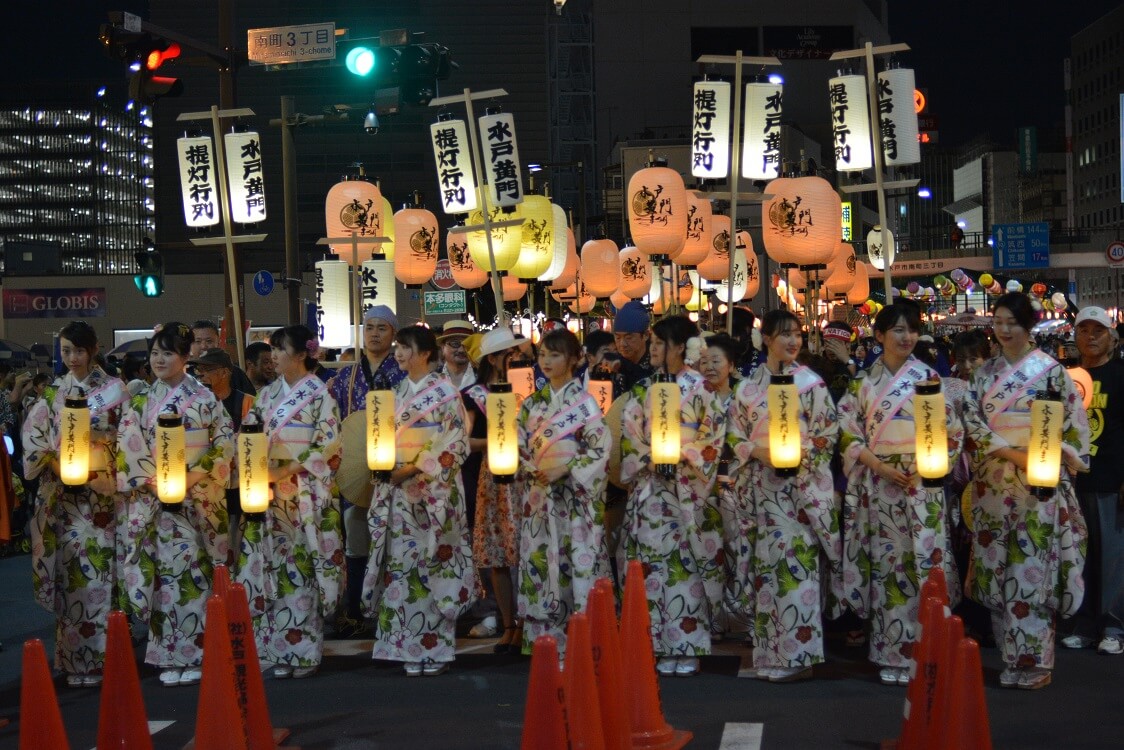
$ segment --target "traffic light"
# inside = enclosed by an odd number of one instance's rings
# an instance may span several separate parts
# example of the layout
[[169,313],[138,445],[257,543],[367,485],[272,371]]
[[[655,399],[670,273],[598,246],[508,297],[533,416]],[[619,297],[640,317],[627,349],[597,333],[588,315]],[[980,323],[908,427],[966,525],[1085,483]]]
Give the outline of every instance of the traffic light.
[[140,292],[146,297],[158,297],[162,295],[164,290],[164,264],[160,254],[156,249],[151,239],[145,238],[144,243],[146,249],[135,253],[135,257],[139,271],[134,277],[134,282]]
[[454,65],[447,47],[434,43],[404,44],[379,44],[374,40],[356,40],[339,43],[336,55],[342,58],[348,72],[360,78],[369,80],[379,88],[399,88],[399,98],[402,103],[425,105],[436,95],[437,81],[447,79]]
[[133,67],[135,71],[130,79],[129,96],[135,101],[145,104],[153,104],[157,98],[166,96],[171,97],[179,96],[183,89],[182,81],[177,78],[156,75],[156,73],[164,63],[179,56],[181,52],[180,44],[146,35],[134,44],[136,56]]
[[377,79],[380,83],[391,82],[396,78],[398,71],[398,61],[401,56],[401,48],[380,46],[376,41],[366,40],[359,40],[352,42],[340,42],[337,57],[342,55],[346,69],[352,74],[361,78]]

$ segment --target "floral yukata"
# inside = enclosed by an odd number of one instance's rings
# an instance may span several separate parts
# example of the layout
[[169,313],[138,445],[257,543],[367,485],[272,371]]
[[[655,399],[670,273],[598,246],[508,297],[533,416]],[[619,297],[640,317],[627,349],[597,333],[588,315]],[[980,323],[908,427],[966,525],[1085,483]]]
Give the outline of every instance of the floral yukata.
[[469,453],[464,408],[457,390],[446,377],[432,372],[415,384],[408,377],[395,386],[398,466],[413,464],[421,471],[395,487],[389,481],[376,483],[368,518],[371,535],[370,556],[363,587],[363,605],[367,615],[376,618],[376,638],[372,658],[408,662],[450,662],[454,660],[456,619],[473,603],[476,580],[468,534],[460,467]]
[[[877,665],[902,668],[910,667],[914,644],[919,636],[919,592],[934,565],[944,570],[952,604],[959,602],[959,587],[950,545],[943,488],[925,489],[915,466],[916,439],[912,408],[915,383],[939,378],[935,371],[911,356],[892,374],[881,359],[853,380],[838,406],[841,431],[840,446],[847,483],[843,512],[843,594],[847,605],[859,616],[872,621],[868,658]],[[863,447],[913,480],[907,490],[886,480],[858,461]],[[958,455],[964,432],[961,420],[946,399],[946,417],[951,467]]]
[[687,367],[676,376],[681,395],[681,457],[672,479],[666,479],[651,471],[649,378],[633,386],[622,409],[621,481],[631,485],[626,508],[623,551],[626,558],[639,560],[643,565],[654,648],[657,657],[691,657],[709,654],[711,645],[711,621],[714,617],[704,584],[705,569],[720,555],[722,538],[702,535],[708,525],[721,523],[716,514],[710,519],[705,514],[714,483],[725,431],[725,417],[718,395],[705,389],[705,380],[695,371]]
[[[476,487],[474,524],[472,530],[472,550],[474,563],[479,568],[515,568],[519,560],[519,511],[513,483],[496,483],[494,476],[487,470],[486,446],[480,459]],[[472,417],[472,437],[487,438],[487,418],[486,401],[488,389],[485,385],[476,384],[462,391],[467,413]]]
[[972,493],[974,543],[969,588],[972,597],[991,610],[996,639],[1007,667],[1053,667],[1056,615],[1069,616],[1078,610],[1084,595],[1083,567],[1087,530],[1077,502],[1071,478],[1063,463],[1060,483],[1051,498],[1038,500],[1027,486],[1024,469],[994,455],[1002,447],[1026,448],[1029,438],[1031,401],[1051,386],[1060,392],[1064,414],[1062,452],[1082,459],[1089,454],[1089,427],[1081,399],[1063,366],[1036,349],[1011,366],[1002,355],[988,361],[972,375],[964,413],[974,454]]
[[[122,603],[126,610],[150,626],[145,662],[163,668],[189,668],[201,665],[206,600],[210,592],[214,565],[231,563],[225,495],[234,448],[230,418],[210,390],[186,374],[180,384],[173,388],[158,380],[132,399],[123,412],[118,438],[117,468],[119,489],[127,493],[124,528],[118,554],[122,574]],[[172,409],[183,416],[186,433],[186,472],[204,472],[206,476],[189,489],[183,503],[162,508],[154,484],[157,416]]]
[[784,374],[793,374],[799,397],[797,408],[801,439],[801,462],[797,476],[780,477],[772,466],[750,457],[754,447],[768,447],[769,433],[768,389],[772,375],[767,367],[759,367],[738,386],[727,432],[727,442],[734,454],[730,469],[735,491],[726,494],[734,500],[737,527],[731,536],[740,542],[735,551],[734,608],[754,625],[753,665],[757,669],[807,667],[824,661],[821,607],[822,595],[821,553],[836,567],[842,555],[838,508],[835,500],[831,461],[838,434],[836,411],[830,392],[818,375],[805,366],[785,365]]
[[[535,638],[546,633],[556,638],[560,655],[565,654],[565,627],[571,613],[583,610],[595,579],[609,572],[603,525],[607,467],[611,438],[598,405],[579,379],[573,379],[556,392],[549,384],[524,401],[518,417],[522,500],[518,587],[518,615],[525,619],[523,651],[529,654]],[[569,473],[547,486],[533,479],[530,472],[555,470],[567,466]]]
[[[69,676],[98,673],[104,668],[108,612],[113,608],[113,589],[117,580],[116,547],[118,501],[113,473],[116,451],[116,432],[122,404],[129,396],[120,380],[94,368],[82,382],[69,373],[57,379],[31,407],[22,427],[25,478],[40,478],[37,500],[30,527],[32,544],[32,578],[36,601],[56,617],[55,666]],[[88,484],[68,487],[47,467],[59,458],[61,432],[60,421],[65,399],[69,396],[77,397],[79,387],[86,396],[91,414],[90,470],[101,472],[101,482],[96,490]]]
[[259,392],[255,403],[270,441],[270,467],[300,466],[300,470],[273,485],[274,495],[261,523],[248,518],[242,541],[238,579],[247,586],[260,659],[299,668],[319,665],[323,656],[323,622],[339,607],[343,552],[340,511],[331,491],[333,464],[339,463],[339,409],[320,379],[311,373],[290,388],[282,376]]

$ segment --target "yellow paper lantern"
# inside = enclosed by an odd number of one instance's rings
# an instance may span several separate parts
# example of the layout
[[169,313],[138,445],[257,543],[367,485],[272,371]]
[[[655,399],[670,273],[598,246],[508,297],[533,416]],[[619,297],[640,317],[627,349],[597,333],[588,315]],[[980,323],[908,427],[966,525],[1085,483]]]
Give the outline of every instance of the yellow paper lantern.
[[658,373],[654,378],[654,382],[649,389],[649,397],[650,413],[649,417],[651,458],[660,473],[665,476],[673,474],[681,454],[681,420],[680,416],[681,396],[678,384],[672,375],[665,373]]
[[827,264],[836,253],[841,240],[842,228],[842,209],[840,197],[830,183],[820,177],[802,177],[798,178],[781,178],[771,181],[765,188],[764,192],[774,197],[762,203],[762,235],[767,255],[778,263],[789,263],[801,266]]
[[608,298],[620,285],[619,251],[615,242],[607,239],[586,241],[581,250],[581,277],[587,293],[599,298]]
[[705,259],[711,250],[712,226],[713,211],[710,197],[704,193],[687,191],[687,218],[686,241],[682,250],[671,257],[679,265],[686,268],[694,268]]
[[78,396],[67,396],[61,415],[59,456],[60,478],[64,485],[77,486],[86,484],[89,479],[90,463],[90,430],[91,418],[86,397],[82,389],[78,388]]
[[367,463],[369,470],[377,472],[389,472],[394,468],[396,461],[396,433],[394,392],[390,390],[375,390],[367,392],[366,401],[366,445]]
[[630,233],[635,246],[646,255],[668,256],[681,250],[686,242],[687,218],[687,201],[686,190],[682,177],[676,171],[666,167],[649,167],[637,171],[629,181],[627,192],[627,205]]
[[488,425],[487,448],[488,467],[497,483],[511,483],[518,468],[519,450],[516,423],[518,407],[511,383],[500,382],[490,385],[490,391],[486,398],[486,413]]
[[433,278],[438,258],[438,224],[435,214],[423,208],[404,208],[393,215],[395,234],[394,272],[397,279],[409,288],[418,288]]
[[592,377],[587,381],[587,390],[597,403],[601,411],[602,415],[607,414],[613,402],[613,386],[612,381],[596,379]]
[[1040,495],[1050,495],[1060,480],[1062,430],[1064,419],[1063,404],[1058,394],[1051,390],[1041,397],[1036,398],[1031,405],[1031,421],[1027,452],[1027,483],[1038,490]]
[[182,416],[176,412],[159,415],[155,432],[154,459],[154,468],[157,498],[163,503],[168,504],[182,503],[186,495],[186,463],[185,432]]
[[688,274],[692,284],[692,294],[685,304],[687,310],[693,312],[697,312],[704,308],[707,302],[707,297],[701,288],[701,281],[699,276],[697,270],[688,270]]
[[520,207],[520,213],[525,219],[521,229],[521,247],[518,260],[509,273],[526,282],[534,281],[549,269],[554,255],[554,237],[555,227],[553,207],[548,198],[540,195],[526,195]]
[[800,399],[794,380],[794,376],[790,374],[772,375],[767,393],[769,420],[769,440],[770,462],[778,476],[795,476],[798,472],[801,460],[801,439],[799,419]]
[[915,458],[918,472],[922,478],[924,486],[932,488],[942,487],[949,470],[945,400],[939,380],[916,384],[913,400],[913,415],[915,427]]
[[245,514],[263,514],[268,508],[270,498],[268,464],[268,438],[264,431],[264,425],[259,422],[243,422],[238,437],[237,451],[239,475],[239,493],[241,508]]
[[450,268],[455,283],[463,289],[474,289],[484,286],[488,281],[487,273],[483,268],[476,265],[468,249],[467,235],[463,233],[454,234],[451,230],[447,235],[446,245]]
[[[518,260],[522,241],[522,226],[492,228],[492,248],[495,255],[496,271],[509,271]],[[491,272],[486,232],[480,230],[467,233],[469,251],[475,264],[487,272]],[[489,212],[490,222],[497,222],[520,219],[518,211],[506,214],[499,208],[492,208]],[[470,212],[468,223],[471,226],[483,225],[483,215],[480,210]]]
[[652,274],[652,265],[648,257],[634,247],[622,248],[619,254],[619,270],[620,280],[619,293],[626,295],[629,299],[638,299],[647,294],[651,286]]
[[729,273],[729,258],[731,234],[731,224],[729,216],[719,215],[714,215],[711,224],[712,229],[711,248],[706,258],[698,265],[697,270],[700,277],[709,281],[715,282],[725,280]]

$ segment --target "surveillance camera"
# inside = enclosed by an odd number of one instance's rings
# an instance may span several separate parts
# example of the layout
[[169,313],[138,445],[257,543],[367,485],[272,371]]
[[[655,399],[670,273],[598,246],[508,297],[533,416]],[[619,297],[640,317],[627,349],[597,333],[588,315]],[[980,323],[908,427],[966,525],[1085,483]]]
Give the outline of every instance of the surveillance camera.
[[379,130],[379,121],[377,115],[373,109],[366,114],[363,124],[363,127],[366,133],[371,134],[377,134]]

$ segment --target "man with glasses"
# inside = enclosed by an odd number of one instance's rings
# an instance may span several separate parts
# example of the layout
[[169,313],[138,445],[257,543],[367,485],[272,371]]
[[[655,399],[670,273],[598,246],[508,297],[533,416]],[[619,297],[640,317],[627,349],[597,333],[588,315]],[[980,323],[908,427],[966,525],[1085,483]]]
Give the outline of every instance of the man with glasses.
[[451,320],[444,324],[441,335],[436,338],[441,346],[441,352],[443,363],[442,371],[450,380],[459,391],[475,383],[476,375],[463,344],[464,340],[474,332],[470,323],[460,320]]

